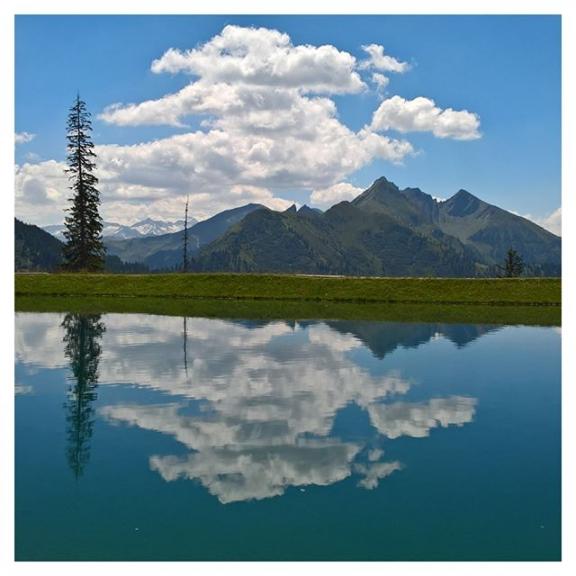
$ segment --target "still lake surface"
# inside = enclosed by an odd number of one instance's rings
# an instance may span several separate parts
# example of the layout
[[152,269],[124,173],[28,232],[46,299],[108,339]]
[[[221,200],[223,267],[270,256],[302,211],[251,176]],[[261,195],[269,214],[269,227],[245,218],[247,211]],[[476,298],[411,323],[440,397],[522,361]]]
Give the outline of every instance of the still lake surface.
[[125,314],[96,315],[16,313],[16,559],[23,560],[559,560],[560,556],[560,399],[560,328],[338,321],[246,321]]

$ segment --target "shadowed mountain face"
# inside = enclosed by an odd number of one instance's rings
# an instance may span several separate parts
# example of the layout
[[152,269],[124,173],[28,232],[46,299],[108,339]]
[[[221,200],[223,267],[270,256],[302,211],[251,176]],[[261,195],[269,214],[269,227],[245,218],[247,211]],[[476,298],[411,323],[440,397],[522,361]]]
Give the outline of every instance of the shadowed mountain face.
[[44,270],[51,271],[58,268],[62,259],[62,243],[47,232],[37,226],[26,224],[15,218],[15,270],[20,271],[37,271]]
[[474,276],[502,263],[509,249],[513,247],[530,267],[538,267],[550,275],[560,274],[561,239],[528,220],[484,202],[463,189],[448,200],[440,202],[416,188],[401,189],[384,178],[379,178],[373,185],[351,202],[341,202],[322,214],[303,206],[299,211],[294,207],[282,213],[264,209],[252,212],[213,243],[200,250],[197,268],[208,271],[273,272],[391,276]]
[[[181,230],[173,233],[127,239],[125,240],[105,239],[105,243],[109,253],[117,256],[126,262],[143,262],[152,269],[177,267],[181,265],[184,232]],[[249,204],[244,206],[221,212],[206,220],[195,224],[189,228],[189,252],[193,253],[203,246],[213,241],[224,234],[229,227],[239,221],[253,211],[264,207],[259,204]]]
[[215,271],[227,270],[241,272],[286,272],[320,274],[396,276],[409,275],[432,276],[462,276],[475,274],[472,256],[458,240],[442,236],[427,238],[384,214],[366,212],[347,202],[342,202],[321,215],[302,214],[302,210],[280,213],[269,210],[261,210],[250,215],[221,238],[201,251],[198,260],[200,270]]
[[372,213],[384,213],[423,234],[439,233],[455,238],[472,250],[476,252],[476,260],[484,264],[500,264],[504,259],[507,251],[511,246],[518,251],[529,264],[560,264],[561,239],[528,220],[485,202],[464,190],[460,190],[446,201],[438,202],[429,195],[416,188],[408,188],[401,191],[397,186],[384,178],[379,178],[372,186],[353,201],[354,205]]
[[364,212],[375,214],[384,214],[402,224],[414,227],[432,223],[437,213],[437,203],[433,198],[416,188],[412,188],[402,191],[393,183],[382,177],[376,180],[373,185],[357,197],[350,203]]
[[444,202],[439,203],[439,211],[437,224],[444,233],[452,235],[467,245],[477,250],[482,260],[490,264],[500,263],[504,260],[507,250],[512,247],[523,256],[526,263],[534,265],[556,265],[559,269],[561,257],[561,239],[545,229],[526,219],[484,202],[461,189],[457,194]]
[[[62,262],[62,249],[65,244],[38,226],[26,224],[15,218],[15,271],[53,271],[58,270]],[[105,267],[106,271],[118,272],[146,271],[138,267],[124,264],[117,256],[106,254]]]

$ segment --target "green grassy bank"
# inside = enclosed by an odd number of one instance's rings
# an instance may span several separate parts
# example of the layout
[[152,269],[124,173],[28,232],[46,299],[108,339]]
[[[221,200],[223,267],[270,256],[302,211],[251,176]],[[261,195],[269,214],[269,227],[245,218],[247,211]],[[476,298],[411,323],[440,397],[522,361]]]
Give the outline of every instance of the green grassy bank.
[[16,311],[29,312],[123,313],[139,313],[194,317],[265,320],[359,320],[401,322],[426,322],[525,325],[559,326],[561,322],[561,308],[557,306],[500,306],[478,305],[407,304],[327,302],[300,302],[289,300],[234,300],[184,299],[144,297],[139,298],[36,296],[16,296]]
[[22,311],[87,312],[126,312],[190,316],[260,319],[345,319],[414,322],[442,322],[559,325],[561,321],[561,284],[559,279],[403,279],[214,274],[125,275],[59,274],[17,274],[16,279],[16,309]]
[[557,279],[456,279],[434,278],[375,278],[224,274],[173,274],[151,275],[89,274],[17,274],[15,280],[16,296],[149,297],[211,299],[258,300],[280,300],[285,301],[377,303],[556,306],[561,304],[561,281]]

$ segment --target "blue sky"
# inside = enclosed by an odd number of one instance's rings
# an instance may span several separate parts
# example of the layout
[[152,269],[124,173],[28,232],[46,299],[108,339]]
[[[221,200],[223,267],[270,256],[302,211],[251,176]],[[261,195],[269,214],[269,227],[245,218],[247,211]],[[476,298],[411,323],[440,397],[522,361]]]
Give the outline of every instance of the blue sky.
[[[66,194],[60,167],[65,158],[65,123],[67,111],[78,89],[94,115],[94,142],[98,144],[103,216],[126,224],[145,217],[179,218],[186,195],[190,194],[193,213],[202,218],[225,208],[257,200],[279,209],[293,201],[327,207],[331,202],[349,198],[383,174],[401,187],[416,186],[437,197],[446,198],[463,188],[489,202],[526,215],[556,230],[560,200],[560,17],[545,16],[16,16],[16,133],[35,135],[16,145],[17,216],[41,225],[60,222]],[[275,30],[290,37],[288,42],[262,33],[244,37],[239,41],[248,58],[237,75],[227,75],[225,60],[237,35],[221,35],[226,26]],[[270,61],[248,62],[267,51],[275,63],[286,52],[295,65],[264,79]],[[306,74],[306,62],[317,62],[319,76],[329,69],[321,86]],[[384,62],[362,46],[380,46],[392,60]],[[200,52],[207,43],[214,48],[186,61],[186,50]],[[196,82],[194,103],[181,91]],[[125,107],[152,100],[151,114],[143,107]],[[312,47],[309,61],[299,50],[304,44]],[[228,100],[244,97],[240,112]],[[252,66],[261,67],[254,78],[245,75]],[[333,46],[333,53],[318,51],[323,44]],[[152,62],[160,59],[160,70],[152,71]],[[121,104],[115,111],[104,111],[115,102]],[[307,77],[299,89],[292,82]],[[379,88],[375,73],[387,86]],[[209,98],[219,101],[207,107]],[[382,106],[379,121],[374,114]],[[299,125],[303,134],[293,135]]]

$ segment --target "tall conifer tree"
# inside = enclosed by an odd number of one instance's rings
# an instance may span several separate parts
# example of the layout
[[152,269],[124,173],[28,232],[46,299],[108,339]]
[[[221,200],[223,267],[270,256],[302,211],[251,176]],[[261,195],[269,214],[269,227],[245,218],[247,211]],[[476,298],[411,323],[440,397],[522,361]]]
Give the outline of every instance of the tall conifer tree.
[[95,271],[104,269],[105,249],[102,238],[103,223],[99,213],[100,195],[97,189],[98,179],[93,175],[96,156],[90,134],[92,129],[89,112],[87,111],[86,104],[78,95],[74,104],[71,108],[68,117],[67,128],[68,174],[72,195],[69,199],[71,205],[67,210],[68,214],[65,219],[66,228],[64,234],[67,242],[63,249],[64,265],[66,269],[76,271],[80,270]]

